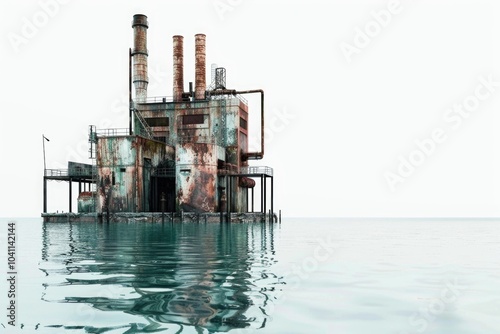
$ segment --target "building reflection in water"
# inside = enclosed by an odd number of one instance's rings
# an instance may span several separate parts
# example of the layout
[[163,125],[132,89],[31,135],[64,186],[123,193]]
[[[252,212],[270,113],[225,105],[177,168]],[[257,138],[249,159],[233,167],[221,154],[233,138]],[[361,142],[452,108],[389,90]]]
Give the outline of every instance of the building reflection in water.
[[152,331],[164,324],[177,324],[204,328],[211,332],[225,332],[235,328],[261,327],[265,325],[271,305],[284,281],[272,272],[275,261],[274,236],[279,230],[279,226],[268,224],[190,224],[111,223],[107,224],[77,223],[62,224],[46,223],[44,227],[41,269],[49,276],[42,299],[51,302],[82,303],[90,304],[97,312],[120,311],[133,315],[145,317]]

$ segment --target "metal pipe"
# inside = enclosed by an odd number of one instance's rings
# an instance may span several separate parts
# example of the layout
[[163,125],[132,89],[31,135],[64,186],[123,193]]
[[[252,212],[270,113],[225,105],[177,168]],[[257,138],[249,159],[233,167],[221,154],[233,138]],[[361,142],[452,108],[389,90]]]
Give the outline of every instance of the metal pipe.
[[129,48],[129,135],[133,135],[132,122],[133,107],[132,92],[132,50],[133,49]]
[[196,34],[195,37],[195,100],[201,100],[205,99],[206,87],[206,34]]
[[182,96],[184,87],[183,76],[183,36],[175,35],[173,38],[173,98],[174,102],[178,102],[182,101]]
[[250,90],[239,91],[235,90],[229,90],[214,90],[209,92],[209,95],[213,96],[214,95],[241,95],[246,94],[261,93],[261,147],[260,152],[248,152],[243,154],[244,160],[258,160],[263,158],[264,154],[264,128],[265,124],[264,119],[264,92],[262,89]]
[[140,14],[133,15],[132,27],[134,30],[134,47],[132,54],[134,62],[133,67],[134,72],[133,77],[133,82],[135,86],[135,97],[138,102],[144,102],[147,96],[148,76],[148,66],[147,35],[148,23],[147,16]]

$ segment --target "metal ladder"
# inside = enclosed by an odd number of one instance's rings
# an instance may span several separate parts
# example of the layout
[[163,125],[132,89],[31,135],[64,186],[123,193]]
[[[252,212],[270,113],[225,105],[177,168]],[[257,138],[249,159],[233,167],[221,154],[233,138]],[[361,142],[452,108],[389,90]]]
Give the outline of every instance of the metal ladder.
[[143,133],[147,138],[152,139],[154,138],[153,133],[151,129],[145,120],[137,109],[133,108],[134,113],[139,121],[144,131],[144,133]]
[[90,144],[89,151],[89,159],[91,159],[91,167],[92,171],[91,172],[92,182],[90,190],[92,194],[94,212],[97,214],[96,198],[97,192],[97,158],[96,154],[97,138],[96,125],[89,125],[89,146]]

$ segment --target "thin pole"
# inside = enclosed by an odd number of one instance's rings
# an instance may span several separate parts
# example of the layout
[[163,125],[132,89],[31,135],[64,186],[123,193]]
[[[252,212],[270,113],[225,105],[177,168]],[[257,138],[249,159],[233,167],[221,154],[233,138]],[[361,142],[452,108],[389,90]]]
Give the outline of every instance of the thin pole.
[[44,134],[42,134],[43,151],[44,165],[44,175],[45,177],[46,169],[46,163],[45,146],[45,141],[50,141],[49,139],[44,136]]
[[45,141],[50,141],[49,139],[44,136],[44,134],[42,134],[43,154],[44,166],[43,181],[44,179],[43,192],[43,212],[46,213],[47,211],[47,187],[46,168],[46,162],[45,145]]

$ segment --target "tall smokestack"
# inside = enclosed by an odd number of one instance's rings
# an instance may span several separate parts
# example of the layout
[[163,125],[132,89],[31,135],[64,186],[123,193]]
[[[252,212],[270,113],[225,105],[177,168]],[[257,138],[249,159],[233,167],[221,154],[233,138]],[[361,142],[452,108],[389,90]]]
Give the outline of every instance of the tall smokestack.
[[147,60],[148,56],[147,45],[147,31],[148,27],[147,16],[141,14],[137,14],[133,16],[132,28],[134,29],[134,49],[132,50],[133,62],[133,81],[135,88],[135,97],[138,102],[144,102],[147,96],[148,76],[148,65]]
[[201,99],[205,99],[206,83],[206,48],[205,43],[206,39],[206,35],[202,34],[196,34],[195,37],[195,95],[195,99],[199,100]]
[[174,102],[178,102],[182,101],[182,94],[184,89],[183,74],[183,36],[175,35],[173,38],[173,98]]

